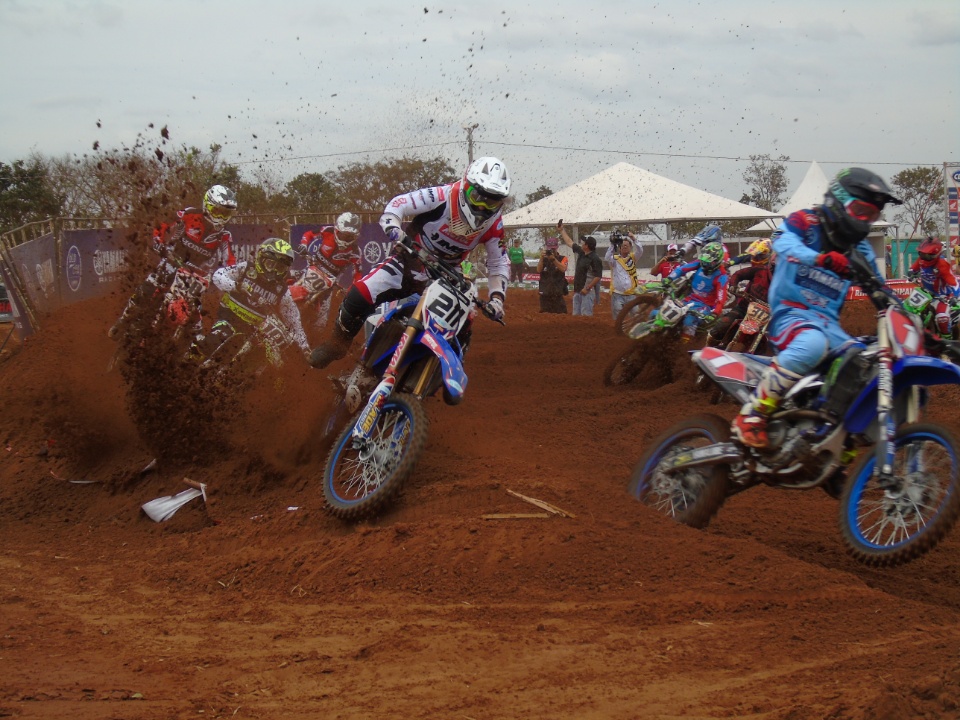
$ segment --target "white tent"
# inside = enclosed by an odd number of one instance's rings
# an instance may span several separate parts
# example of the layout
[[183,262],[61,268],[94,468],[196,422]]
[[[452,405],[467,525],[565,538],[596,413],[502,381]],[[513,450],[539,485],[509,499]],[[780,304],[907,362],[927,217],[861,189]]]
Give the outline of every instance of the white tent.
[[[824,194],[827,188],[829,181],[817,162],[812,161],[802,181],[791,197],[779,210],[779,215],[785,217],[798,210],[809,208],[816,204],[822,204]],[[764,220],[748,229],[746,232],[771,232],[779,226],[779,220]]]
[[639,223],[666,223],[690,220],[718,220],[778,218],[778,215],[715,195],[660,176],[628,163],[621,162],[603,171],[531,204],[510,213],[504,217],[505,228],[555,227],[560,218],[569,226]]

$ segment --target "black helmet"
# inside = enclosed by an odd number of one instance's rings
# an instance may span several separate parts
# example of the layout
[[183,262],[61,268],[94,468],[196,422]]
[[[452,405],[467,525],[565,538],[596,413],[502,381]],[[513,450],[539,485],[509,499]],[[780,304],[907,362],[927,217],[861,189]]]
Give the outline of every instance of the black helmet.
[[881,212],[887,203],[902,204],[901,200],[893,195],[887,183],[877,174],[862,168],[849,168],[840,171],[836,177],[830,184],[824,198],[823,211],[826,220],[825,226],[828,243],[841,252],[845,252],[867,236],[873,223],[879,220]]

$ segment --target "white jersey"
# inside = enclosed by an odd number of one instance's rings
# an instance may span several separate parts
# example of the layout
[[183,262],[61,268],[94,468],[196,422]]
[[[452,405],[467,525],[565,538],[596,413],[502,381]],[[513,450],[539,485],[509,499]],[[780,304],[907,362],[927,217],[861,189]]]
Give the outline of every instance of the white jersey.
[[256,292],[257,288],[247,281],[247,269],[249,262],[245,261],[236,265],[222,268],[213,273],[212,282],[217,288],[225,293],[238,293],[236,298],[243,306],[250,305],[254,313],[264,316],[274,313],[280,318],[301,350],[305,352],[309,350],[309,344],[301,322],[299,310],[289,291],[289,287],[284,282],[282,291],[278,293]]
[[[485,244],[487,273],[491,291],[496,290],[504,292],[509,273],[510,264],[503,238],[503,225],[501,213],[497,212],[477,230],[471,229],[461,215],[457,199],[462,181],[447,185],[420,189],[397,196],[388,203],[380,220],[380,225],[388,235],[391,228],[400,228],[404,222],[412,223],[406,234],[414,238],[426,249],[440,258],[458,264],[479,244]],[[504,288],[494,287],[498,284]]]

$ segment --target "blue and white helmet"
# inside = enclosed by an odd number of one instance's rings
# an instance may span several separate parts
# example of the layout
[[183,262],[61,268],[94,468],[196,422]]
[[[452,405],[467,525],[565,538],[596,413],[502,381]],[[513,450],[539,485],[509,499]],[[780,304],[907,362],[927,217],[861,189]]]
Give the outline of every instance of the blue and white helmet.
[[722,242],[723,236],[720,227],[713,223],[709,223],[702,229],[697,234],[692,240],[697,246],[703,246],[711,242]]

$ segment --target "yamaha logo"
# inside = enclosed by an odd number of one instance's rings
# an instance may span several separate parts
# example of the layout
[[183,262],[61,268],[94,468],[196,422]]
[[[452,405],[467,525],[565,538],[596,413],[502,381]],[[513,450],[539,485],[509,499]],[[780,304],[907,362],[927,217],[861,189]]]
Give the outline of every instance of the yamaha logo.
[[66,259],[66,272],[68,284],[72,292],[77,292],[81,286],[82,274],[82,264],[80,250],[74,245],[69,248]]
[[379,242],[373,241],[365,244],[363,251],[363,258],[371,265],[376,265],[380,263],[383,257],[383,251]]

